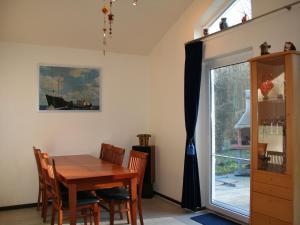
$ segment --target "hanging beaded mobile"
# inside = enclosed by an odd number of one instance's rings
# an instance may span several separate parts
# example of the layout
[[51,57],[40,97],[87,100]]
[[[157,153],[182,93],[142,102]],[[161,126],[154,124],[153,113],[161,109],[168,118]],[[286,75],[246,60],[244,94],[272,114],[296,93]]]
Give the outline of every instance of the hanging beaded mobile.
[[109,9],[107,6],[106,0],[104,0],[104,3],[102,8],[102,12],[104,16],[103,33],[103,52],[104,56],[106,52],[107,38],[107,20],[108,18],[109,28],[109,36],[112,37],[112,25],[114,18],[114,13],[113,15],[112,10],[113,0],[109,0]]
[[102,28],[103,32],[103,53],[105,56],[107,41],[107,32],[106,17],[108,13],[109,10],[108,9],[106,5],[106,4],[105,0],[104,0],[104,4],[102,8],[102,12],[104,16],[103,25],[103,30]]
[[[113,2],[117,1],[115,0],[103,0],[104,4],[103,2],[102,12],[104,16],[103,29],[103,52],[104,56],[106,52],[107,40],[107,21],[108,19],[109,27],[109,36],[112,37],[112,26],[114,19],[114,15],[112,12]],[[137,0],[133,0],[132,4],[135,5],[137,5]],[[107,2],[109,2],[109,9],[107,6]]]
[[109,33],[111,38],[112,36],[112,25],[114,18],[114,14],[112,12],[112,7],[113,3],[112,5],[112,0],[110,0],[110,11],[108,15],[109,25]]

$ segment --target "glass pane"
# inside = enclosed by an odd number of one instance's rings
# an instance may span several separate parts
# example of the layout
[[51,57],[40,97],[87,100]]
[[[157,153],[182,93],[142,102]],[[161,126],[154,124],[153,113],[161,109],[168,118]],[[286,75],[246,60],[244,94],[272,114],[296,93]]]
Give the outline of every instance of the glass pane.
[[221,18],[227,18],[227,22],[229,27],[238,24],[242,22],[242,18],[246,15],[248,20],[252,18],[252,13],[251,0],[236,0],[233,4],[220,15],[208,28],[209,34],[214,33],[220,30],[219,23],[221,22]]
[[284,65],[282,64],[276,65],[258,64],[258,76],[257,80],[258,94],[258,145],[257,147],[258,151],[258,169],[284,173],[286,169],[286,144],[285,130],[286,126],[285,115],[285,80]]
[[229,209],[245,215],[249,215],[250,175],[250,89],[249,63],[241,63],[239,64],[231,65],[211,70],[211,123],[212,133],[211,137],[212,153],[212,199],[212,203]]

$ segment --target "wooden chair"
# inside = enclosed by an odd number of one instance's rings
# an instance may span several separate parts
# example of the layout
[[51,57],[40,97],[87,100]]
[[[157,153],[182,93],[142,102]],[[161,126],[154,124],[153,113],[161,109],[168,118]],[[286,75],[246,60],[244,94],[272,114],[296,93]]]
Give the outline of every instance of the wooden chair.
[[[115,205],[125,204],[126,208],[122,211],[127,211],[127,220],[129,224],[131,222],[130,209],[130,200],[131,196],[128,188],[124,187],[116,188],[97,190],[96,192],[98,196],[109,204],[110,214],[110,225],[113,225],[114,223]],[[129,157],[128,167],[130,170],[134,170],[138,172],[137,187],[137,196],[139,216],[141,225],[143,225],[142,206],[141,197],[143,185],[143,181],[147,160],[147,153],[139,152],[131,150],[130,155],[130,159]]]
[[[52,212],[51,225],[54,225],[56,211],[58,214],[58,225],[63,225],[63,212],[68,210],[68,193],[63,193],[61,192],[59,183],[57,179],[57,174],[54,160],[52,159],[50,165],[45,159],[44,163],[47,164],[47,178],[51,184],[51,190],[53,197]],[[93,215],[95,225],[99,225],[100,209],[98,205],[99,201],[96,196],[91,196],[89,192],[79,192],[77,195],[77,210],[81,212],[81,215],[84,219],[84,224],[87,225],[87,222],[91,215]],[[92,225],[92,221],[91,222]]]
[[[99,158],[106,161],[119,165],[122,165],[124,157],[125,151],[125,149],[114,146],[109,144],[103,143],[102,142],[100,156]],[[101,207],[108,211],[109,210],[104,204],[101,198],[99,198],[100,204]],[[121,212],[121,207],[119,204],[120,218],[123,219],[123,215]]]
[[101,148],[100,159],[113,163],[118,165],[122,165],[124,157],[125,151],[125,149],[121,148],[111,145],[103,143]]
[[44,188],[43,183],[43,178],[41,166],[41,162],[39,157],[39,153],[41,153],[41,150],[36,148],[33,145],[33,150],[37,166],[38,172],[39,187],[38,191],[37,206],[37,210],[39,210],[42,205],[42,201],[43,201],[42,197]]
[[48,177],[48,170],[49,158],[47,153],[42,153],[40,150],[38,153],[38,157],[41,165],[41,169],[43,180],[43,185],[42,200],[43,198],[42,205],[42,214],[43,222],[46,222],[47,217],[48,207],[49,200],[53,200],[54,196],[52,190],[52,185],[50,180]]
[[33,149],[35,156],[39,173],[39,192],[37,205],[38,211],[40,207],[42,208],[41,213],[41,217],[43,218],[43,222],[46,222],[47,215],[48,209],[48,204],[53,198],[53,196],[50,190],[51,189],[51,185],[47,179],[46,171],[47,167],[46,167],[44,162],[49,160],[48,159],[48,154],[46,153],[42,153],[40,149],[33,147]]

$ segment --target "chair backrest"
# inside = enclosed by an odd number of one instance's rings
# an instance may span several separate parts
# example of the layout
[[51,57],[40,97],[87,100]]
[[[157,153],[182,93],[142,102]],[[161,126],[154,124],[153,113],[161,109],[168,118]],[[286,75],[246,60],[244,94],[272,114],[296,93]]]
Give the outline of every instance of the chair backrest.
[[48,153],[42,153],[40,154],[42,165],[42,170],[45,182],[47,189],[51,194],[53,199],[54,199],[55,203],[58,207],[62,207],[61,193],[58,180],[57,181],[57,176],[55,164],[54,159],[50,160],[47,154]]
[[122,165],[124,157],[125,151],[125,149],[123,148],[117,147],[112,145],[106,144],[103,143],[101,148],[100,159],[113,163],[118,165]]
[[122,165],[125,153],[125,149],[123,148],[118,147],[114,146],[113,146],[111,150],[112,152],[112,158],[110,162],[111,162],[118,165]]
[[137,183],[138,185],[138,193],[140,196],[142,192],[143,182],[147,160],[148,154],[143,152],[139,152],[137,151],[131,150],[128,165],[128,169],[132,170],[137,171],[138,175]]
[[41,163],[41,170],[43,178],[43,182],[45,186],[45,190],[49,190],[51,187],[52,186],[51,181],[49,175],[48,166],[49,168],[49,157],[47,153],[43,153],[40,151],[39,150],[38,155],[39,159]]
[[42,174],[41,161],[39,155],[40,152],[41,154],[41,150],[36,148],[37,147],[33,146],[33,150],[37,166],[39,178],[39,181],[42,182],[43,178]]
[[110,150],[112,149],[113,145],[105,143],[102,143],[101,146],[100,154],[99,158],[105,160],[106,158],[110,158],[112,153],[111,152]]
[[49,175],[53,175],[50,177],[52,184],[52,192],[54,196],[54,198],[58,207],[62,207],[62,202],[61,195],[60,184],[58,180],[58,177],[56,168],[54,159],[51,160],[51,165],[48,167]]
[[267,146],[269,144],[265,143],[258,143],[258,152],[259,156],[264,156],[265,158],[266,154]]

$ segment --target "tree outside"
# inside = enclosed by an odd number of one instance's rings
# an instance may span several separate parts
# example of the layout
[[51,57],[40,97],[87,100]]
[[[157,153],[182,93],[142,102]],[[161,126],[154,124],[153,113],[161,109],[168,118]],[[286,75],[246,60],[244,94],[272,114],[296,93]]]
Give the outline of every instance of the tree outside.
[[[250,78],[249,63],[240,63],[215,69],[211,71],[212,76],[212,89],[214,97],[214,111],[212,115],[215,121],[214,130],[215,154],[217,154],[234,157],[239,157],[249,159],[249,150],[238,151],[231,148],[232,145],[237,144],[237,131],[234,127],[245,111],[245,90],[250,90]],[[220,175],[234,172],[238,167],[240,162],[234,159],[220,157],[216,157],[216,175]]]

